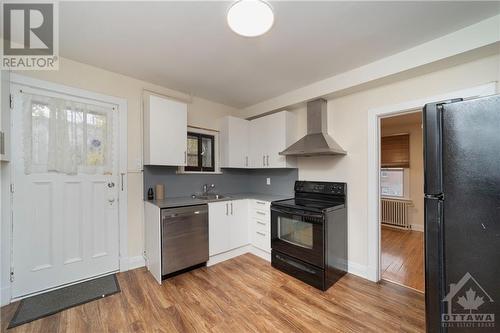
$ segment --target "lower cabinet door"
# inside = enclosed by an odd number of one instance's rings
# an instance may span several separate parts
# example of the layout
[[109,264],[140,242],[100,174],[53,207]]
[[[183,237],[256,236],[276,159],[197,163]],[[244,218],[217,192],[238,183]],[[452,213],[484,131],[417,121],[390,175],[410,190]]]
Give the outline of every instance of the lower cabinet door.
[[225,252],[230,249],[230,238],[228,234],[228,227],[230,212],[230,207],[229,202],[217,202],[208,204],[209,210],[209,255],[211,256]]
[[249,244],[248,235],[248,200],[235,200],[230,202],[230,224],[229,228],[230,234],[230,248],[233,249]]

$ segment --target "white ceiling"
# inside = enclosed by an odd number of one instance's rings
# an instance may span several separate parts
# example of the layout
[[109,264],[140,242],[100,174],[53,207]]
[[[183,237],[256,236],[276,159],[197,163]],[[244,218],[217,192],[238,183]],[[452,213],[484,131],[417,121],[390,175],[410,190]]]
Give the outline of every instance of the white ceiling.
[[65,57],[120,73],[236,107],[245,107],[339,73],[352,69],[436,38],[500,13],[500,2],[271,2],[275,12],[275,24],[269,33],[257,38],[244,38],[235,34],[227,28],[225,14],[231,2],[60,2],[60,54]]

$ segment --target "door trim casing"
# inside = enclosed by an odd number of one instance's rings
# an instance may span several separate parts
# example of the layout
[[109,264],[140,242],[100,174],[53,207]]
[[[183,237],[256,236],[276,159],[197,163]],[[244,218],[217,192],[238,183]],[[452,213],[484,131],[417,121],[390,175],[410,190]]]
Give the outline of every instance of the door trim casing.
[[397,104],[385,106],[368,110],[368,228],[367,232],[368,256],[368,264],[365,277],[372,281],[377,282],[381,280],[380,261],[381,253],[380,210],[380,196],[379,192],[380,184],[379,174],[380,158],[380,128],[381,118],[409,113],[422,109],[425,104],[437,101],[458,98],[470,99],[485,96],[492,95],[497,93],[497,81],[457,91],[439,95],[426,97]]
[[[127,133],[128,109],[127,100],[122,98],[106,95],[82,89],[54,83],[49,81],[41,80],[18,74],[11,74],[10,85],[14,84],[31,87],[37,89],[93,100],[109,104],[115,105],[119,113],[119,160],[119,164],[118,168],[119,172],[119,196],[118,200],[119,206],[119,271],[123,272],[129,270],[128,245],[128,202],[127,198],[128,188],[127,176],[128,146]],[[13,239],[10,239],[11,243],[11,250],[12,252]],[[9,265],[13,265],[11,256]],[[10,232],[10,238],[12,238],[12,233]]]

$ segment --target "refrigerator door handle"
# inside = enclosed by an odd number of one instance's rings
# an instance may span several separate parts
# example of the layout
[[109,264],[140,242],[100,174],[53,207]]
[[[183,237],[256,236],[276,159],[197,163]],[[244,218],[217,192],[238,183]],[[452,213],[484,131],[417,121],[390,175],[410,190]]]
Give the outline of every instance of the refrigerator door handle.
[[442,145],[443,113],[446,104],[462,101],[462,99],[454,99],[450,100],[426,104],[423,109],[424,159],[424,193],[429,194],[438,194],[444,192],[443,185]]
[[442,301],[446,293],[444,269],[443,209],[444,201],[440,200],[439,197],[426,196],[425,201],[425,222],[424,229],[425,235],[424,239],[425,245],[425,280],[426,318],[427,332],[440,332],[441,326],[441,314],[444,313],[444,304]]

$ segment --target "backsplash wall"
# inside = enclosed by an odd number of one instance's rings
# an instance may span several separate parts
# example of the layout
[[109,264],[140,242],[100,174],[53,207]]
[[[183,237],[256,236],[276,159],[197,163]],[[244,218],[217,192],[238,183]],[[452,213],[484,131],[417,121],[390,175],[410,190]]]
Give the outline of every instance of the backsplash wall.
[[[215,193],[238,193],[247,192],[280,195],[288,195],[293,196],[294,183],[298,178],[298,169],[223,169],[223,174],[176,174],[177,167],[153,166],[144,166],[144,198],[147,198],[147,192],[150,187],[154,188],[155,184],[165,184],[165,197],[176,197],[189,196],[195,193],[200,193],[202,188],[203,184],[216,184]],[[271,178],[271,185],[266,185],[266,178]]]

